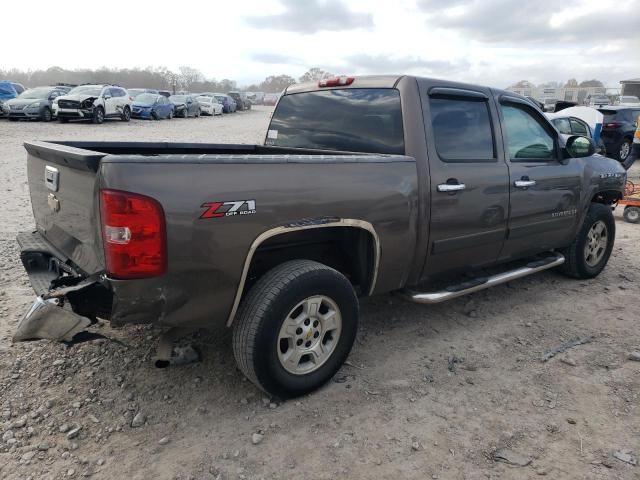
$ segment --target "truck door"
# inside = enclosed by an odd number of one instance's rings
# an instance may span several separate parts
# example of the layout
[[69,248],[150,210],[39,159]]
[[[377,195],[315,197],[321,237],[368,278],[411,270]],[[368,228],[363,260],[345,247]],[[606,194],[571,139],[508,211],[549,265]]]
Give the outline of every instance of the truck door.
[[495,140],[493,119],[497,118],[496,106],[490,101],[490,89],[468,87],[460,88],[443,87],[432,81],[423,80],[420,86],[429,161],[430,219],[428,250],[422,278],[427,281],[439,274],[470,270],[492,264],[496,261],[505,239],[508,210],[508,168],[504,160],[502,145]]
[[559,148],[558,133],[540,111],[521,98],[500,95],[497,99],[506,154],[510,172],[510,213],[508,223],[508,234],[504,249],[500,256],[502,261],[565,246],[571,242],[577,229],[578,209],[581,186],[581,159],[563,159]]

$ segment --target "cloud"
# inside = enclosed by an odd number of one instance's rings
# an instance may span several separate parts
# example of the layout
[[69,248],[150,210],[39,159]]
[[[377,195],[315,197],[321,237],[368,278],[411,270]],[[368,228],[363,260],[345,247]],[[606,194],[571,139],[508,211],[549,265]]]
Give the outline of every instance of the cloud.
[[300,64],[301,60],[295,57],[293,57],[276,53],[264,52],[258,52],[250,54],[250,59],[254,61],[266,64],[272,64],[295,65]]
[[[568,42],[596,44],[610,40],[639,38],[640,10],[631,2],[626,4],[621,1],[618,8],[592,8],[577,0],[565,0],[560,6],[556,0],[543,0],[515,2],[511,0],[450,0],[444,5],[434,0],[419,0],[418,7],[429,16],[427,22],[433,27],[459,31],[474,40],[489,43],[518,46],[524,44],[548,44],[562,49],[562,42]],[[455,6],[454,12],[446,11]]]
[[355,12],[349,10],[342,0],[280,0],[285,9],[284,13],[262,16],[251,16],[245,17],[246,23],[255,28],[279,30],[308,34],[315,33],[319,31],[334,31],[351,30],[361,28],[370,29],[374,26],[372,14]]
[[346,57],[345,62],[347,66],[357,72],[377,73],[381,74],[386,73],[403,73],[410,70],[414,70],[437,75],[449,75],[453,73],[467,70],[469,66],[468,62],[464,60],[457,62],[452,62],[440,60],[428,60],[417,57],[404,56],[402,57],[396,57],[381,55],[371,55],[363,53]]

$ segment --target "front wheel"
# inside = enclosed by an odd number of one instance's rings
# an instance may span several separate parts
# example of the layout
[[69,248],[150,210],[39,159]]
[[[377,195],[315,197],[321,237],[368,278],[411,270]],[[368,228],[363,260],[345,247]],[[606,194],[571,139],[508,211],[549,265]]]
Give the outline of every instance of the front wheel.
[[97,107],[94,112],[94,114],[92,120],[94,124],[102,124],[104,121],[104,111],[102,107]]
[[267,272],[251,289],[243,300],[234,325],[233,338],[233,351],[239,369],[257,386],[269,394],[282,398],[296,397],[317,389],[331,378],[345,361],[355,340],[358,318],[358,301],[351,283],[339,272],[325,265],[310,260],[294,260],[282,264]]
[[592,203],[585,217],[583,224],[571,245],[562,251],[565,257],[565,263],[558,269],[564,274],[571,277],[581,279],[594,278],[603,270],[609,260],[615,239],[615,221],[610,206],[596,203]]

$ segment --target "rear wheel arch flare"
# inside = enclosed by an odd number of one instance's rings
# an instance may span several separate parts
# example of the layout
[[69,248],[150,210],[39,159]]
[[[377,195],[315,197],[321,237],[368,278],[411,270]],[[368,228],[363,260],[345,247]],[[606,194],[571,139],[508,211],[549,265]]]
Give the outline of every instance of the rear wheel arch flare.
[[295,223],[273,228],[262,233],[253,241],[245,259],[240,279],[230,314],[227,321],[227,326],[231,326],[243,296],[248,290],[248,275],[260,251],[260,247],[275,239],[282,238],[287,235],[299,232],[309,232],[313,230],[322,230],[325,234],[327,229],[349,230],[355,233],[361,233],[360,237],[363,242],[368,242],[371,258],[367,258],[367,284],[362,294],[371,295],[375,288],[380,260],[381,247],[379,238],[372,224],[363,220],[353,219],[333,219],[329,221],[323,219],[316,222],[310,221]]

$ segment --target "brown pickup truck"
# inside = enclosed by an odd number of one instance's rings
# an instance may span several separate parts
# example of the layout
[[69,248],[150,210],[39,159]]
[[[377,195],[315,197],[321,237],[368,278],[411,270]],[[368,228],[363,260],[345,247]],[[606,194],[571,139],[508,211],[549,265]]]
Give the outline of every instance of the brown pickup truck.
[[619,163],[595,154],[590,138],[561,135],[531,101],[512,93],[479,86],[408,76],[342,77],[289,87],[278,101],[263,145],[76,142],[26,142],[29,186],[37,230],[20,235],[21,257],[38,298],[17,329],[15,341],[47,338],[71,342],[99,317],[115,324],[147,323],[180,329],[227,326],[233,328],[233,349],[239,368],[264,391],[283,397],[299,395],[319,387],[337,371],[351,350],[358,324],[358,297],[397,291],[414,302],[433,304],[554,267],[574,278],[594,278],[605,267],[614,245],[615,225],[610,206],[621,197],[626,173]]

